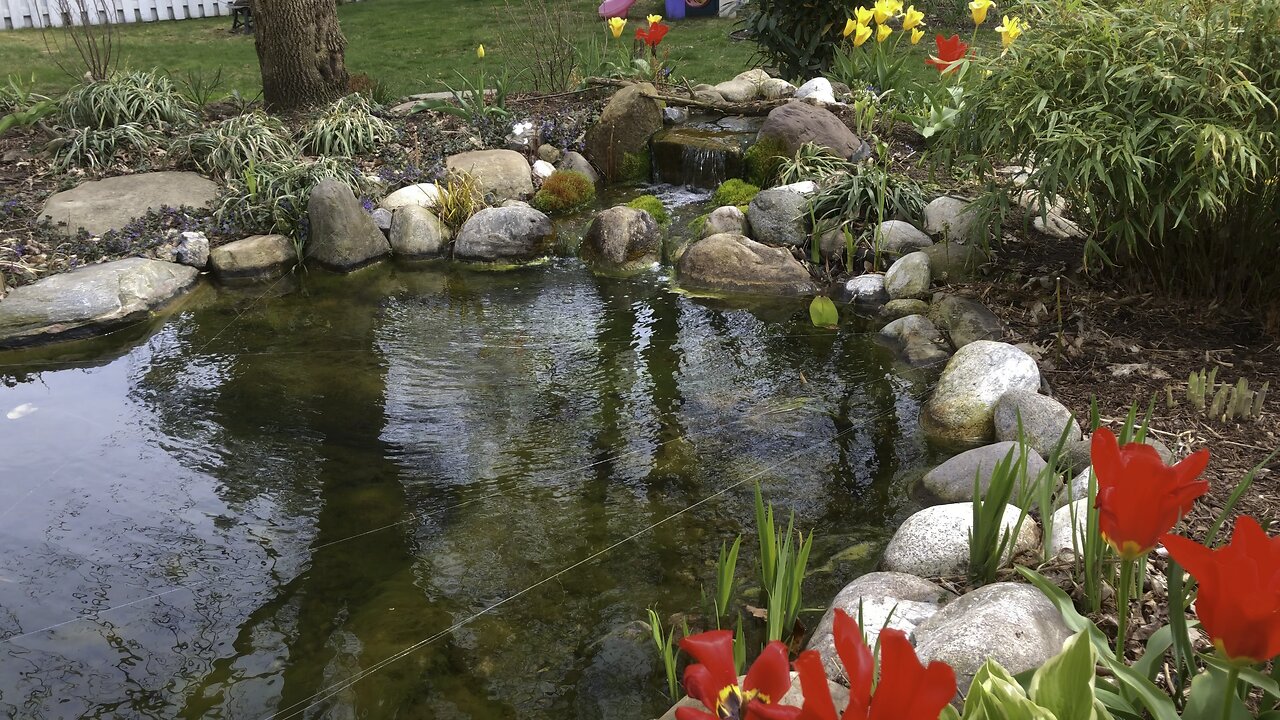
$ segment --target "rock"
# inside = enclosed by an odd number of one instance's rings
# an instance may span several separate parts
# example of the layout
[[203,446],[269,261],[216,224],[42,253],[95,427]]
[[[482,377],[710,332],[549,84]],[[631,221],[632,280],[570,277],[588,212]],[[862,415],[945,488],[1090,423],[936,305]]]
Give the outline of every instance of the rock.
[[1021,429],[1029,446],[1045,457],[1051,455],[1057,446],[1065,428],[1069,428],[1066,440],[1070,442],[1082,438],[1082,431],[1070,410],[1054,399],[1030,390],[1010,390],[1001,396],[994,407],[995,437],[1000,440],[1017,440],[1019,436],[1019,417],[1021,421]]
[[734,206],[722,206],[712,211],[707,218],[700,233],[701,237],[724,233],[728,233],[740,235],[748,235],[750,228],[746,214]]
[[720,83],[714,86],[715,91],[726,101],[733,103],[743,103],[755,100],[760,96],[760,85],[748,81],[736,79]]
[[632,270],[653,265],[658,261],[661,249],[662,237],[659,225],[648,212],[624,206],[615,206],[599,213],[588,228],[581,249],[582,259],[598,268],[613,270]]
[[[989,487],[995,466],[1012,452],[1015,463],[1019,461],[1019,444],[1015,442],[1000,442],[966,451],[949,459],[926,473],[921,480],[922,486],[934,497],[944,502],[974,501],[973,488],[976,477],[984,498]],[[1046,466],[1046,461],[1033,449],[1028,447],[1025,452],[1027,477],[1029,482],[1033,481]],[[1017,487],[1012,502],[1017,503]]]
[[898,299],[888,301],[880,310],[881,317],[889,321],[900,319],[912,315],[925,315],[929,309],[929,304],[922,300],[914,299]]
[[808,201],[807,193],[800,191],[796,184],[762,190],[754,197],[748,207],[747,218],[753,239],[765,244],[777,246],[807,246],[809,238],[809,218],[807,208]]
[[[973,504],[968,501],[925,508],[910,516],[898,529],[886,549],[882,565],[885,570],[901,572],[924,577],[937,577],[967,573],[969,557],[969,535],[972,529]],[[1035,550],[1039,543],[1039,528],[1032,518],[1026,516],[1015,540],[1013,555]],[[1013,505],[1007,505],[1000,525],[1012,532],[1022,511]],[[1007,554],[1001,565],[1008,565]]]
[[965,282],[974,278],[976,269],[986,260],[982,250],[973,244],[962,244],[955,242],[941,242],[928,247],[923,250],[929,257],[933,279],[940,282]]
[[156,252],[156,259],[186,265],[202,270],[208,263],[210,251],[209,241],[203,232],[182,232],[179,236],[177,242],[166,246]]
[[842,589],[824,615],[807,644],[806,649],[816,650],[822,657],[830,677],[838,681],[847,681],[847,676],[835,650],[833,634],[835,611],[841,609],[858,622],[870,646],[874,647],[880,631],[885,627],[902,631],[910,637],[916,627],[937,612],[944,603],[954,598],[954,594],[934,583],[909,574],[892,572],[874,572],[859,577]]
[[560,161],[563,154],[557,147],[544,143],[539,146],[537,150],[537,155],[540,160],[554,165]]
[[[1081,497],[1073,502],[1059,508],[1052,515],[1050,536],[1048,543],[1048,549],[1052,556],[1064,552],[1075,552],[1084,547],[1087,525],[1088,501],[1081,490]],[[1073,527],[1075,536],[1073,541],[1072,532]]]
[[532,206],[528,202],[520,200],[505,200],[497,207],[514,207],[531,208]]
[[798,89],[788,81],[778,78],[770,78],[763,82],[760,88],[761,96],[767,100],[772,100],[793,97]]
[[754,68],[743,72],[735,76],[734,80],[747,82],[757,87],[762,87],[764,83],[772,79],[768,72],[758,68]]
[[884,276],[886,291],[891,299],[913,298],[918,299],[927,298],[930,293],[931,273],[929,255],[918,251],[902,256],[889,267]]
[[606,181],[611,182],[623,177],[624,161],[627,154],[647,153],[650,136],[663,127],[662,107],[660,102],[644,95],[657,93],[656,88],[651,83],[638,83],[626,87],[615,93],[606,105],[600,117],[586,132],[586,156],[596,166],[602,169]]
[[371,216],[376,226],[385,232],[390,230],[393,217],[392,211],[380,207],[375,209],[371,212]]
[[565,153],[561,160],[557,165],[557,169],[577,171],[585,175],[595,183],[599,184],[600,178],[595,169],[587,159],[579,153],[574,151],[570,151]]
[[924,426],[933,434],[955,440],[985,441],[994,437],[994,406],[1004,393],[1016,389],[1035,391],[1040,388],[1040,372],[1035,360],[1021,350],[1007,343],[979,340],[959,348],[944,370],[923,412]]
[[692,95],[693,99],[699,102],[715,105],[724,105],[726,101],[724,97],[712,87],[700,90],[695,89]]
[[820,104],[829,105],[837,104],[832,83],[825,78],[819,77],[802,84],[796,91],[794,96],[798,99],[806,99]]
[[1040,666],[1061,651],[1063,643],[1072,635],[1055,606],[1035,587],[1025,583],[1003,582],[981,587],[949,603],[918,627],[915,634],[917,654],[922,662],[944,661],[954,668],[962,689],[987,659],[994,659],[1011,674],[1017,674]]
[[885,304],[890,300],[885,287],[883,274],[863,274],[848,280],[843,287],[843,296],[850,302],[856,304],[874,306]]
[[1091,466],[1086,466],[1085,469],[1076,474],[1056,499],[1056,503],[1059,508],[1071,502],[1087,498],[1088,494],[1088,486],[1092,470]]
[[258,235],[235,241],[213,249],[210,253],[210,262],[214,275],[220,280],[259,280],[272,279],[285,273],[297,263],[297,254],[293,241],[282,235]]
[[533,163],[532,169],[533,175],[543,180],[549,177],[554,173],[556,169],[554,165],[546,161],[539,159]]
[[15,288],[0,303],[0,347],[9,348],[83,337],[148,318],[151,312],[172,301],[196,282],[199,272],[193,267],[144,258],[128,258],[46,277],[32,284]]
[[473,179],[480,193],[499,202],[510,199],[522,199],[533,194],[532,173],[528,160],[521,153],[511,150],[500,149],[471,151],[449,156],[446,160],[447,171],[465,173]]
[[380,202],[380,207],[392,211],[408,205],[414,205],[430,209],[435,207],[441,194],[440,188],[434,183],[421,183],[400,188],[387,196]]
[[547,255],[554,232],[553,224],[545,214],[531,208],[518,207],[485,208],[466,221],[457,236],[454,246],[454,256],[459,259],[492,262],[518,262],[532,260]]
[[358,268],[390,253],[391,249],[388,241],[369,214],[365,211],[348,186],[340,181],[326,179],[317,184],[312,191],[308,204],[309,232],[305,256],[330,269],[345,272]]
[[878,334],[899,348],[906,362],[915,367],[923,367],[937,365],[945,362],[950,355],[949,348],[932,322],[921,315],[916,314],[900,318],[889,323]]
[[932,246],[933,242],[929,236],[907,222],[894,220],[889,220],[879,225],[880,250],[891,257],[897,257]]
[[[803,705],[804,698],[798,674],[792,671],[792,685],[786,694],[779,700],[778,704],[797,708]],[[849,689],[834,681],[829,679],[828,684],[830,693],[837,712],[843,712],[849,702]],[[677,710],[681,708],[691,708],[705,712],[702,703],[686,696],[659,718],[659,720],[677,720]],[[745,681],[745,676],[739,676],[739,686]]]
[[429,209],[415,205],[408,205],[400,208],[395,212],[391,226],[390,241],[393,254],[399,258],[412,260],[442,257],[447,253],[452,234],[448,227]]
[[828,110],[798,101],[792,101],[772,110],[758,132],[757,142],[767,140],[779,145],[786,154],[793,155],[804,143],[813,143],[829,150],[840,157],[851,160],[859,160],[869,155],[869,149],[842,121]]
[[683,107],[675,107],[669,106],[663,108],[663,112],[664,124],[678,125],[687,122],[689,118],[689,113],[687,109]]
[[807,270],[784,249],[767,246],[743,236],[725,233],[704,238],[692,244],[681,257],[676,267],[680,284],[689,288],[713,291],[778,295],[797,295],[816,294],[818,289],[811,279]]
[[650,625],[638,619],[610,632],[586,650],[590,660],[579,679],[576,705],[578,717],[623,720],[645,716],[644,711],[647,704],[647,682],[656,673],[660,673],[660,661],[652,643]]
[[954,347],[959,348],[978,340],[1000,341],[1004,334],[1004,327],[997,317],[984,305],[976,300],[952,295],[944,295],[933,303],[928,315],[949,337]]
[[[839,254],[844,252],[846,246],[844,232],[843,228],[835,227],[823,231],[815,230],[813,234],[817,236],[819,249],[822,257],[827,258],[832,258]],[[810,248],[812,245],[812,236],[810,242]]]
[[971,233],[974,229],[975,215],[967,211],[971,202],[959,198],[948,196],[941,196],[928,203],[924,209],[925,232],[947,239],[963,243],[975,238],[971,238]]
[[80,227],[96,236],[121,228],[152,210],[183,207],[204,208],[211,206],[218,192],[217,184],[195,173],[166,171],[142,173],[85,182],[70,190],[53,194],[41,209],[41,217],[49,217],[59,232],[72,237]]

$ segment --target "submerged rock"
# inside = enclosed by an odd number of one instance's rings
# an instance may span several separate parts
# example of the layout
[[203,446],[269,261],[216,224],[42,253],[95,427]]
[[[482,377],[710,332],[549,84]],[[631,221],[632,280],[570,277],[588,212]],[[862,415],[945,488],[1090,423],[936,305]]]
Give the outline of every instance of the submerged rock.
[[662,236],[658,223],[648,212],[624,206],[617,206],[603,211],[597,215],[587,230],[581,250],[582,258],[597,268],[619,271],[631,270],[652,265],[657,262],[661,250]]
[[946,362],[950,355],[949,348],[936,327],[927,318],[914,313],[888,323],[878,334],[897,348],[907,363],[915,367],[925,367],[937,365]]
[[454,246],[454,256],[458,259],[491,262],[524,262],[545,256],[549,250],[554,231],[553,224],[545,214],[531,208],[521,207],[484,208],[466,221],[457,236]]
[[693,289],[737,293],[752,293],[776,295],[795,295],[816,294],[818,290],[807,270],[784,249],[767,246],[742,236],[725,233],[704,238],[692,244],[684,253],[677,264],[677,275],[681,285]]
[[624,720],[641,717],[648,700],[648,681],[660,670],[659,659],[652,640],[650,627],[646,622],[636,620],[616,629],[606,635],[587,650],[590,661],[578,682],[577,707],[579,717]]

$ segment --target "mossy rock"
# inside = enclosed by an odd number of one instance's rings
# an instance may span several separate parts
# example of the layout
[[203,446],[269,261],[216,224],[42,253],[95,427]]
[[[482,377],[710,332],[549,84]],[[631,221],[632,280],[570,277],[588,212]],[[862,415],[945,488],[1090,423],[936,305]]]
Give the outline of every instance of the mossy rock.
[[652,162],[651,152],[647,149],[635,152],[627,152],[623,154],[618,180],[625,184],[642,184],[650,182]]
[[765,138],[758,141],[748,148],[744,156],[747,173],[746,181],[760,188],[768,187],[774,184],[780,170],[782,162],[788,156],[784,143],[774,138]]
[[718,207],[727,205],[742,206],[748,205],[760,191],[760,187],[737,178],[727,180],[719,186],[715,192],[712,199],[713,204]]
[[642,195],[627,203],[626,206],[630,208],[646,211],[661,225],[667,225],[670,221],[670,215],[660,199],[653,195]]
[[549,215],[563,214],[593,201],[596,194],[595,183],[583,173],[572,170],[557,170],[548,177],[541,188],[534,196],[531,203],[533,207]]

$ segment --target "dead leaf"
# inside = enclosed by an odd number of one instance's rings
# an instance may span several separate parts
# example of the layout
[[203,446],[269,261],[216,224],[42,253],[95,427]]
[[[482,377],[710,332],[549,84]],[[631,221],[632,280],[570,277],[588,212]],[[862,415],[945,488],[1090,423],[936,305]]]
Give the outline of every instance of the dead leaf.
[[1113,377],[1130,377],[1136,375],[1158,380],[1171,378],[1170,374],[1160,368],[1151,366],[1149,363],[1126,363],[1109,365],[1109,369]]
[[762,620],[767,620],[768,614],[767,609],[757,607],[747,604],[745,608],[749,615]]

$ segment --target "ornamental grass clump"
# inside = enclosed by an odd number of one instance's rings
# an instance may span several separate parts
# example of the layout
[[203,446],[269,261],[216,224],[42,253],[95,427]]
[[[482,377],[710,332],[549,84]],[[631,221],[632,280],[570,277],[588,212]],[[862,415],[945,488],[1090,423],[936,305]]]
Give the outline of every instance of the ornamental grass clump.
[[531,204],[537,209],[550,215],[563,214],[585,205],[595,199],[596,191],[594,182],[583,173],[572,170],[556,170],[544,182],[542,186],[534,196]]
[[185,99],[169,77],[152,72],[134,72],[114,75],[107,80],[82,84],[71,89],[60,101],[62,123],[71,128],[104,130],[127,124],[135,124],[154,130],[164,130],[174,126],[186,126],[196,122],[196,115],[190,102]]
[[189,162],[203,172],[220,176],[239,176],[252,164],[260,165],[296,158],[302,153],[281,121],[260,111],[255,111],[221,120],[177,139],[171,149],[172,154],[181,161]]
[[351,94],[334,102],[314,117],[299,133],[298,142],[306,153],[310,155],[353,157],[374,152],[382,145],[395,139],[396,131],[390,122],[373,115],[370,100],[361,94]]

